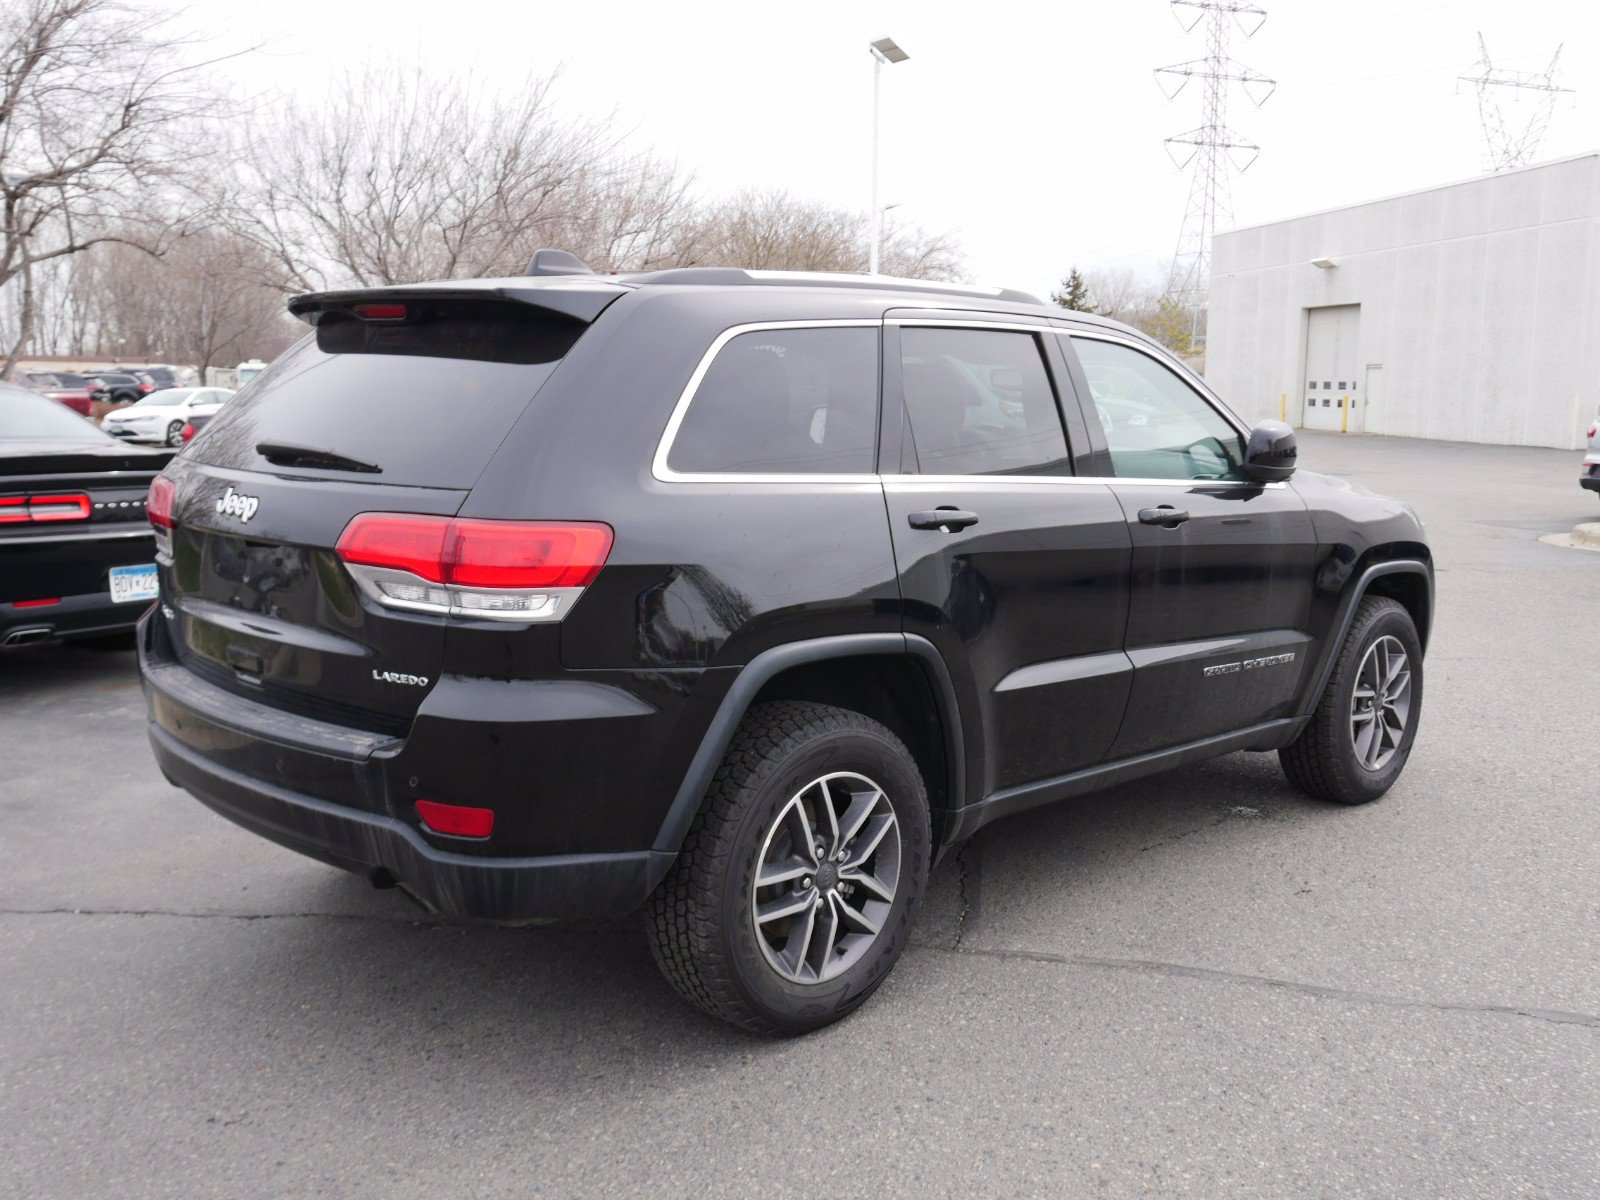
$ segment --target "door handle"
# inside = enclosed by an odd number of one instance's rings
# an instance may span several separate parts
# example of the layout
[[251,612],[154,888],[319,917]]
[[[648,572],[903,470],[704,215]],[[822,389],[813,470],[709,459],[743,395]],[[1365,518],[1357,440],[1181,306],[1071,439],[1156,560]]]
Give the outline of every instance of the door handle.
[[1140,509],[1138,516],[1140,522],[1149,525],[1157,525],[1169,528],[1174,528],[1190,519],[1190,515],[1187,511],[1164,505],[1154,508]]
[[936,530],[947,533],[959,530],[977,524],[980,519],[976,513],[949,506],[945,506],[930,510],[911,512],[908,517],[909,524],[915,529]]

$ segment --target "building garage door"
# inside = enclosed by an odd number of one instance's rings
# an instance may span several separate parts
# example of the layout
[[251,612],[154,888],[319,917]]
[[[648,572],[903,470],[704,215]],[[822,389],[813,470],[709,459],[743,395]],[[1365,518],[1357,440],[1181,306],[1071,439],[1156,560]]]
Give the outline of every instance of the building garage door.
[[1360,395],[1358,380],[1360,305],[1309,308],[1302,425],[1310,429],[1359,430],[1362,426],[1353,411],[1346,417],[1347,406],[1354,407]]

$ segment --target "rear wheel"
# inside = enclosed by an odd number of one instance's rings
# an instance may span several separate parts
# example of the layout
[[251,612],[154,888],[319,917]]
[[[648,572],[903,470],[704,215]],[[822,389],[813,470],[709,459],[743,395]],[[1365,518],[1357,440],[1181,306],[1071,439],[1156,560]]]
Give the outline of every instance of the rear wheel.
[[1406,608],[1390,598],[1369,597],[1362,600],[1313,718],[1294,743],[1280,752],[1280,761],[1290,782],[1311,796],[1340,803],[1361,804],[1377,799],[1392,786],[1405,766],[1416,734],[1422,699],[1422,653],[1416,628]]
[[813,703],[780,702],[752,709],[733,741],[674,867],[647,905],[647,926],[654,956],[669,981],[689,1000],[708,1012],[754,1032],[778,1035],[804,1033],[837,1020],[859,1006],[882,981],[904,949],[928,872],[930,829],[924,783],[908,750],[888,729],[858,713]]

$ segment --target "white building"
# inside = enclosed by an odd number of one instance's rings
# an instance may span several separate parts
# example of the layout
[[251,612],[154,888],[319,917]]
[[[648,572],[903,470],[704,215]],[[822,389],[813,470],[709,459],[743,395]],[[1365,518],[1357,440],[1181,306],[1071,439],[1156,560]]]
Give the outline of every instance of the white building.
[[1600,409],[1600,152],[1217,235],[1214,242],[1206,375],[1217,391],[1251,419],[1278,415],[1305,427],[1450,440],[1575,448]]

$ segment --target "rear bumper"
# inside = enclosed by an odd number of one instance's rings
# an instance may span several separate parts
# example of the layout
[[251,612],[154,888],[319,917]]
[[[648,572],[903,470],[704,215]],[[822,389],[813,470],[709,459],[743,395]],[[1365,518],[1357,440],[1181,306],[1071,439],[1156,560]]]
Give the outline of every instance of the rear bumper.
[[361,812],[241,775],[208,762],[153,722],[148,732],[158,763],[167,777],[217,813],[248,830],[308,856],[369,877],[385,873],[428,908],[448,915],[501,922],[620,915],[641,905],[668,869],[674,856],[651,851],[627,853],[496,859],[449,853],[425,843],[413,829],[392,818]]
[[638,908],[664,876],[676,855],[648,849],[540,855],[495,855],[481,844],[444,838],[397,817],[391,775],[405,776],[406,741],[301,717],[220,689],[174,661],[158,613],[140,627],[139,663],[150,717],[148,733],[158,765],[169,780],[230,821],[302,854],[382,882],[394,881],[429,909],[453,916],[497,922],[613,916]]
[[[154,562],[154,542],[148,528],[134,531],[77,531],[65,534],[10,539],[0,547],[0,608],[0,646],[20,640],[42,642],[131,631],[149,606],[148,602],[114,603],[110,597],[108,576],[111,567],[139,565]],[[54,602],[28,604],[29,600],[49,600]]]
[[1600,467],[1592,467],[1586,464],[1584,474],[1580,475],[1579,481],[1580,487],[1593,491],[1600,492]]

